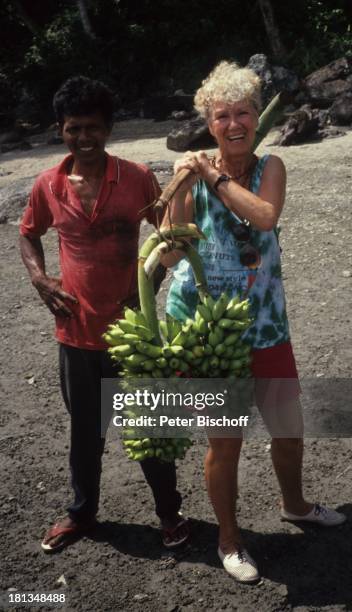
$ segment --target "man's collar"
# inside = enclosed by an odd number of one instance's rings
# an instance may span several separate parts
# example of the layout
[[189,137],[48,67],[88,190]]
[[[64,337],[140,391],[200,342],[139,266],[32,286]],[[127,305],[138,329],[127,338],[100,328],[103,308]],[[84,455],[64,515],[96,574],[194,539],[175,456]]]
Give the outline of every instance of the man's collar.
[[[69,153],[62,161],[57,168],[53,179],[50,184],[50,188],[54,195],[61,196],[66,193],[66,178],[69,173],[70,166],[72,169],[73,161],[73,155]],[[105,178],[108,182],[117,184],[120,178],[119,161],[117,157],[112,156],[105,152],[106,158]]]

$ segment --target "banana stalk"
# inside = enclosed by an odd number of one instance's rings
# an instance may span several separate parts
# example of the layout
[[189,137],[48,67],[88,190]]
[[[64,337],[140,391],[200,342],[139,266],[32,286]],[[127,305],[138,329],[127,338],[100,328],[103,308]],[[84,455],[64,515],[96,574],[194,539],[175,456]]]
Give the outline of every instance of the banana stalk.
[[182,249],[184,244],[184,243],[180,241],[176,241],[173,246],[166,242],[160,242],[157,247],[155,247],[145,261],[144,266],[144,270],[149,280],[152,277],[161,260],[162,256],[174,249]]
[[[157,344],[162,345],[162,340],[160,335],[158,318],[157,317],[156,303],[153,284],[145,269],[145,263],[154,250],[158,248],[160,241],[160,235],[154,232],[144,243],[140,250],[138,264],[138,285],[141,308],[141,310],[147,321],[150,329],[153,333]],[[189,260],[194,271],[197,287],[204,292],[206,292],[206,283],[201,261],[199,255],[191,245],[186,245],[184,248],[185,253]],[[187,238],[205,238],[195,224],[181,224],[172,229],[167,229],[162,232],[165,237],[177,236],[178,235]],[[155,260],[152,257],[152,268]]]

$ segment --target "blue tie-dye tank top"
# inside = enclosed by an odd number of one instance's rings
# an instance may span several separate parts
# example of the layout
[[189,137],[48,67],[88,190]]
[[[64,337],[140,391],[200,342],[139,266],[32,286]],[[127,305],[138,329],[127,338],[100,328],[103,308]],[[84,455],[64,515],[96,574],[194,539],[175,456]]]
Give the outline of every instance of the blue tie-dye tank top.
[[[224,290],[232,297],[237,294],[249,298],[251,306],[251,315],[254,321],[243,337],[254,348],[267,348],[289,340],[289,332],[281,270],[280,251],[277,229],[266,231],[252,230],[251,244],[259,250],[261,257],[260,267],[256,270],[250,270],[241,264],[239,259],[240,245],[236,240],[232,231],[233,225],[240,222],[236,215],[229,211],[204,180],[199,180],[193,188],[194,210],[194,221],[206,236],[207,240],[194,241],[194,246],[201,257],[209,290],[216,300]],[[173,278],[168,295],[166,309],[169,314],[180,320],[184,320],[188,317],[193,317],[198,301],[198,296],[191,266],[185,258],[173,268]],[[264,155],[257,163],[251,179],[250,191],[258,193],[264,167],[269,155]]]

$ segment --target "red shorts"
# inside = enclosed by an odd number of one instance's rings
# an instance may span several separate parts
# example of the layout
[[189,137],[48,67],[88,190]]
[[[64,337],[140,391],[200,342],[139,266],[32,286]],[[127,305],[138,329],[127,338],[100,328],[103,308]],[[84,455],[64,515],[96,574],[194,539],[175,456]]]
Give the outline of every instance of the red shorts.
[[252,353],[252,371],[255,382],[255,393],[257,406],[261,409],[276,410],[284,407],[298,397],[301,392],[301,388],[298,379],[298,374],[292,348],[291,342],[290,341],[271,347],[263,349],[255,349]]
[[254,378],[293,378],[298,379],[298,374],[292,348],[291,341],[286,342],[272,347],[261,349],[254,349],[252,352],[252,366],[251,366]]

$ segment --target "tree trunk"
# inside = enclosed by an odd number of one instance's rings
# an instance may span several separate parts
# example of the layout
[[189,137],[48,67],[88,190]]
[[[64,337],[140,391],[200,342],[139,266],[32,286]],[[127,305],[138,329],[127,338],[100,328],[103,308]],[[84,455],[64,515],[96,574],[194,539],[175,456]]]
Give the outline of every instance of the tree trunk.
[[92,28],[90,18],[89,18],[86,4],[86,0],[77,0],[77,2],[78,8],[80,13],[81,21],[84,31],[88,37],[92,40],[96,40],[96,36]]
[[273,9],[272,5],[271,0],[259,0],[259,4],[263,19],[267,35],[269,39],[273,55],[275,60],[282,60],[286,58],[287,54],[285,47],[282,42],[279,30],[276,23]]
[[24,24],[31,32],[35,36],[41,34],[41,29],[39,25],[29,16],[22,4],[20,0],[12,0],[13,4],[17,11],[18,15],[20,19]]

